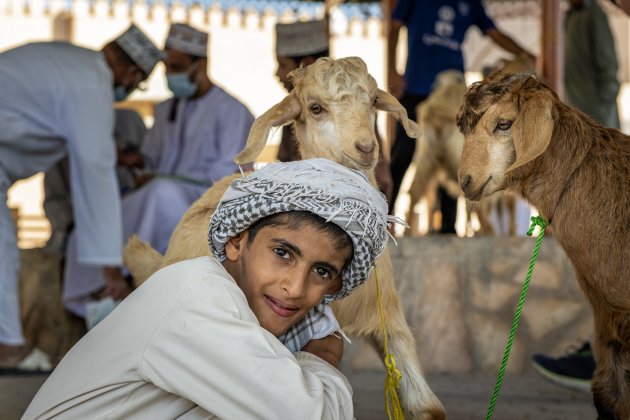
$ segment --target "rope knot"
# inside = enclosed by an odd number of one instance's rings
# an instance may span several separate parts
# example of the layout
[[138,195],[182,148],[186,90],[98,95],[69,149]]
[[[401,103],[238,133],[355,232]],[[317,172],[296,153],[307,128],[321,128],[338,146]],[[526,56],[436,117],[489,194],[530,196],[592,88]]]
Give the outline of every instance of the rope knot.
[[394,387],[397,387],[399,382],[402,378],[402,373],[397,369],[396,364],[395,357],[391,354],[387,354],[384,360],[388,374],[388,380],[390,377]]
[[531,217],[531,224],[529,229],[527,233],[528,236],[532,236],[536,226],[540,227],[542,231],[544,231],[548,224],[544,218],[539,215]]

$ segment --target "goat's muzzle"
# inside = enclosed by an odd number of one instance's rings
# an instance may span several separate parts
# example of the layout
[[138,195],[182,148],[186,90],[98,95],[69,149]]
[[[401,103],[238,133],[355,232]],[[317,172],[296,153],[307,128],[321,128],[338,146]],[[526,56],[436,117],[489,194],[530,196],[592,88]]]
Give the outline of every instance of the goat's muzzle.
[[489,176],[479,187],[475,179],[469,174],[463,174],[459,173],[458,176],[459,183],[461,188],[464,193],[465,197],[469,200],[473,201],[477,201],[485,197],[484,192],[485,189],[491,180],[493,176]]
[[355,142],[355,148],[357,153],[358,161],[361,165],[368,166],[372,165],[377,158],[375,151],[376,150],[374,142]]

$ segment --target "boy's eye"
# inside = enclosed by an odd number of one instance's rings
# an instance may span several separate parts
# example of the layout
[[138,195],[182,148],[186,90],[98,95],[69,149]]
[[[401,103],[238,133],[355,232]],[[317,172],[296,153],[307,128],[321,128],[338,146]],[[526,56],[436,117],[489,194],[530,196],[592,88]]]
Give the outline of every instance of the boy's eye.
[[315,267],[314,272],[319,276],[326,279],[331,278],[332,278],[332,274],[330,270],[328,268],[322,267]]
[[282,248],[273,248],[273,252],[279,256],[279,257],[287,259],[289,258],[289,254],[288,251]]

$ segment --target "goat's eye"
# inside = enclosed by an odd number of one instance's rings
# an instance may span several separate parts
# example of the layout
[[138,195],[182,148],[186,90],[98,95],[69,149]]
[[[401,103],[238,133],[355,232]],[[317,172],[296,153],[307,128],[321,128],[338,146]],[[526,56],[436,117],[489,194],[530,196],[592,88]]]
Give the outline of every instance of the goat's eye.
[[497,123],[496,130],[506,131],[507,130],[511,127],[512,123],[512,121],[503,119]]
[[319,104],[315,103],[311,105],[310,106],[310,111],[315,115],[319,115],[323,110],[323,109]]
[[378,100],[378,96],[375,96],[372,102],[372,106],[375,106],[376,105]]

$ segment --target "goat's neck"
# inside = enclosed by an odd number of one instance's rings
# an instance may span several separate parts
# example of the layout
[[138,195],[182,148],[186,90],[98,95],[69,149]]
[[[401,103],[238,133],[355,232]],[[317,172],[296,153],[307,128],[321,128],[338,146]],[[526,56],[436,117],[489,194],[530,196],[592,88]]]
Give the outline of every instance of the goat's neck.
[[543,217],[550,219],[554,237],[558,240],[573,263],[583,288],[593,305],[597,302],[604,302],[608,305],[616,304],[618,297],[627,295],[630,266],[630,244],[627,240],[630,230],[628,225],[630,202],[630,175],[626,163],[630,157],[630,139],[615,130],[608,130],[572,111],[562,113],[556,123],[551,143],[547,151],[533,163],[531,174],[521,181],[523,194],[540,212]]
[[555,220],[559,208],[563,207],[562,202],[568,197],[565,197],[575,185],[575,177],[591,148],[597,131],[596,127],[577,119],[574,114],[561,112],[555,121],[551,142],[547,150],[531,164],[531,172],[520,182],[521,194],[530,201],[547,221]]

